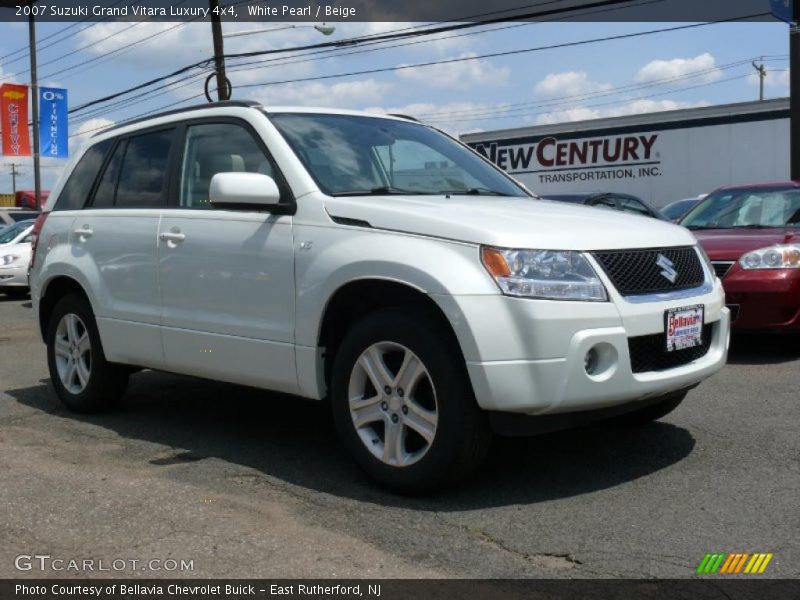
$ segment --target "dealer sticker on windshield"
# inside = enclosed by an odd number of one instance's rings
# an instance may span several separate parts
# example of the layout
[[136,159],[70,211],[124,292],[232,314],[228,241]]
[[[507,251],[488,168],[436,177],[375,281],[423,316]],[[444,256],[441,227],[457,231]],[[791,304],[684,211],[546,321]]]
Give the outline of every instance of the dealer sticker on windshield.
[[665,312],[666,335],[666,352],[687,349],[702,345],[702,332],[704,321],[704,305],[678,308],[669,310]]

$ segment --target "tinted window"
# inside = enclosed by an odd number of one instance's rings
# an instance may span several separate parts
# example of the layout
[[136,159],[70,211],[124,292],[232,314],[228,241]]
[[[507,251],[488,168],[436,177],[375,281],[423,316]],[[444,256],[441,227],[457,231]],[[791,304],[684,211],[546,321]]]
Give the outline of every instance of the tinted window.
[[165,204],[165,189],[170,149],[174,134],[174,128],[145,134],[129,138],[123,160],[117,189],[115,206],[132,208],[161,206]]
[[789,189],[761,189],[721,191],[710,196],[688,214],[681,224],[690,228],[716,229],[721,228],[776,228],[800,226],[800,190],[793,188]]
[[113,140],[105,140],[96,144],[87,150],[73,170],[59,196],[53,210],[75,210],[83,208],[87,200],[105,157],[112,144]]
[[99,208],[114,206],[117,182],[119,178],[120,169],[126,148],[127,142],[123,140],[115,149],[109,162],[101,178],[95,193],[92,203],[92,207]]
[[3,229],[0,233],[0,244],[10,243],[25,231],[30,228],[32,224],[28,222],[22,222],[9,226]]
[[212,177],[217,173],[230,172],[260,173],[275,178],[274,168],[251,133],[243,126],[232,123],[190,125],[187,130],[183,159],[180,194],[180,206],[196,208],[211,208],[209,197],[209,188]]
[[528,196],[525,192],[499,171],[454,140],[430,127],[407,121],[360,116],[325,114],[285,114],[270,114],[270,118],[323,191],[330,195],[405,193],[438,194],[444,192],[468,194],[480,193],[513,196]]
[[13,221],[18,222],[25,220],[29,220],[38,216],[40,212],[22,211],[10,211],[7,213]]

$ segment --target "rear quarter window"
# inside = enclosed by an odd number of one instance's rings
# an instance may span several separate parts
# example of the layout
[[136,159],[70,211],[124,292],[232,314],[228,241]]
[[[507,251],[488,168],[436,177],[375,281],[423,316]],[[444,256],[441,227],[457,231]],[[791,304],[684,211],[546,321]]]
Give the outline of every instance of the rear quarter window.
[[85,206],[104,161],[105,157],[113,143],[113,139],[108,139],[97,143],[86,151],[73,170],[59,196],[53,209],[57,211],[66,210],[80,210]]

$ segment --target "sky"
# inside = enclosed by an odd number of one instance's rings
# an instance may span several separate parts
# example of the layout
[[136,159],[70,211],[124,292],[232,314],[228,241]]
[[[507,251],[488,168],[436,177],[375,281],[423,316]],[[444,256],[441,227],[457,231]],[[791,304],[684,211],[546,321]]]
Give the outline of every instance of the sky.
[[[682,23],[511,23],[458,32],[388,44],[362,52],[352,48],[306,58],[292,54],[264,57],[270,61],[236,69],[241,60],[227,62],[235,99],[252,99],[267,105],[311,105],[408,114],[456,134],[745,101],[758,100],[758,79],[750,60],[763,61],[768,71],[765,92],[767,98],[788,96],[788,27],[781,22],[713,24],[697,28],[575,46],[355,76],[268,85],[275,82],[449,59],[467,59],[482,55],[686,25]],[[67,88],[71,107],[168,73],[213,55],[209,23],[106,23],[77,24],[62,34],[68,23],[37,24],[39,85]],[[196,76],[120,106],[97,106],[70,121],[70,148],[73,153],[99,128],[139,115],[200,103],[205,73],[195,72]],[[284,48],[419,26],[413,23],[344,23],[335,23],[336,31],[328,38],[310,27],[279,29],[280,23],[223,23],[224,33],[269,28],[275,31],[225,39],[225,53]],[[30,83],[27,52],[11,53],[27,48],[27,25],[0,22],[0,83]],[[45,159],[42,167],[43,189],[50,189],[63,169],[63,160]],[[32,160],[14,159],[20,165],[17,189],[32,189]],[[10,161],[0,158],[0,193],[11,191]]]

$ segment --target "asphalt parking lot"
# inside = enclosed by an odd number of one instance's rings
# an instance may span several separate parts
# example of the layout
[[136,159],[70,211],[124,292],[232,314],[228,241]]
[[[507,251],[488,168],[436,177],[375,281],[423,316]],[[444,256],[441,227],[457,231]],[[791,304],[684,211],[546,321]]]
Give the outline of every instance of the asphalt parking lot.
[[[775,557],[763,577],[800,577],[800,443],[800,339],[770,337],[735,338],[729,366],[691,393],[685,404],[661,422],[633,431],[603,426],[527,439],[497,440],[484,469],[464,488],[428,498],[400,498],[375,489],[340,450],[325,406],[245,388],[149,371],[133,376],[126,400],[110,414],[87,417],[68,413],[57,404],[48,383],[44,347],[37,334],[29,301],[0,299],[0,577],[85,576],[92,573],[17,571],[16,556],[42,554],[65,559],[191,559],[192,572],[150,571],[143,576],[244,577],[690,577],[706,552],[773,552]],[[143,575],[128,567],[106,575]]]

